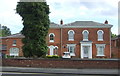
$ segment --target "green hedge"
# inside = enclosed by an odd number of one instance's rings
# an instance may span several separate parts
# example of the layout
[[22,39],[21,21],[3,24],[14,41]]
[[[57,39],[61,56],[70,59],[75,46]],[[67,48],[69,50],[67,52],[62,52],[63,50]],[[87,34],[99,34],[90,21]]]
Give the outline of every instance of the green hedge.
[[47,55],[46,58],[62,58],[60,56],[56,55]]

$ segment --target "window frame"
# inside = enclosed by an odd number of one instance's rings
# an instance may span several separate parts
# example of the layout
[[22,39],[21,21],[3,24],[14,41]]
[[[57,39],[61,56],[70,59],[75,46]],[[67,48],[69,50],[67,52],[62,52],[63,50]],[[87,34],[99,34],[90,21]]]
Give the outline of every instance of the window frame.
[[13,42],[12,46],[16,46],[17,44],[17,40],[13,40]]
[[[68,41],[74,41],[74,36],[75,32],[73,30],[69,30],[68,33]],[[71,32],[74,34],[70,35],[70,33]],[[71,36],[72,36],[72,37],[71,38]]]
[[[97,33],[98,37],[98,41],[103,41],[103,34],[104,34],[103,30],[98,30]],[[102,34],[99,34],[99,32],[102,32]]]
[[[70,56],[75,56],[75,54],[76,44],[67,44],[67,49],[70,54]],[[70,50],[71,52],[70,47],[74,48],[74,51],[73,49],[71,53]]]
[[19,56],[19,48],[18,48],[13,47],[12,49],[11,47],[9,51],[10,53],[9,52],[10,56]]
[[[49,42],[54,42],[54,37],[55,37],[54,33],[50,33],[49,35]],[[50,36],[53,35],[53,38],[52,41]]]
[[[83,41],[88,41],[88,39],[89,31],[87,30],[83,30],[82,35],[83,33]],[[85,32],[87,32],[87,35],[85,35]],[[86,38],[86,36],[87,36],[87,37]]]
[[[97,54],[96,56],[105,56],[105,45],[107,44],[96,44]],[[102,47],[102,50],[99,48]],[[99,53],[102,52],[102,54]]]

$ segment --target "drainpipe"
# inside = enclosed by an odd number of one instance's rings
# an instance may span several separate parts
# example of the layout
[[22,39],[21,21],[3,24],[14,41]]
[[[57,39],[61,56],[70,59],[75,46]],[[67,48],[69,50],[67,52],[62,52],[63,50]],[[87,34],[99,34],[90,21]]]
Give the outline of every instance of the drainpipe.
[[61,19],[60,24],[60,35],[61,39],[60,37],[61,41],[60,39],[61,43],[61,53],[60,53],[62,57],[62,29],[63,21]]
[[111,27],[110,29],[110,59],[111,57]]

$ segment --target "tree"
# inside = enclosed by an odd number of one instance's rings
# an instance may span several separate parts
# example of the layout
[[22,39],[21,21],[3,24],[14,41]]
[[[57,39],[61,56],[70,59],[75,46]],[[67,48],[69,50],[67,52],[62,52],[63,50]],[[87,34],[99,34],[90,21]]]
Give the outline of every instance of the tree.
[[117,37],[117,35],[112,33],[111,31],[111,38],[113,38]]
[[22,33],[25,37],[22,41],[24,44],[23,49],[23,53],[25,57],[41,57],[41,56],[46,54],[47,50],[46,37],[48,33],[50,21],[49,18],[48,14],[49,16],[49,7],[46,2],[18,2],[16,9],[17,13],[22,17],[24,27],[21,32],[22,32]]
[[6,36],[11,35],[11,33],[10,29],[6,26],[1,26],[0,24],[0,37],[2,37]]

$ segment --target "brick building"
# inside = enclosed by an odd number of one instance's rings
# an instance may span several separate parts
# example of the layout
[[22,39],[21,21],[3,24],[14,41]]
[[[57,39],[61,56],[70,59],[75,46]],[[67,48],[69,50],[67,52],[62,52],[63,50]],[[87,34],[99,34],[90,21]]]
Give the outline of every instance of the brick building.
[[[108,21],[105,21],[105,23],[101,23],[90,21],[78,21],[71,23],[67,24],[63,24],[63,22],[61,19],[60,24],[58,24],[51,22],[49,32],[46,38],[47,43],[49,48],[48,51],[47,55],[56,55],[63,56],[64,51],[65,52],[69,52],[71,57],[74,58],[111,58],[111,29],[112,25],[108,24]],[[21,50],[22,50],[21,48],[23,44],[22,45],[21,39],[25,37],[24,36],[20,34],[16,34],[11,36],[9,36],[1,39],[4,41],[5,40],[10,42],[5,42],[6,47],[7,45],[7,49],[6,53],[9,55],[13,55],[11,53],[11,50],[15,50],[19,50],[19,57],[20,56],[22,55]],[[15,43],[16,43],[16,46],[12,45]],[[14,54],[17,56],[18,54]],[[14,52],[16,51],[12,51]],[[3,43],[4,45],[4,42]]]
[[116,37],[111,39],[111,48],[112,52],[111,50],[112,54],[112,58],[120,58],[120,35]]
[[21,39],[25,37],[19,33],[16,34],[10,35],[11,36],[2,37],[0,40],[1,40],[0,43],[1,46],[0,47],[2,49],[0,49],[2,52],[4,54],[12,56],[23,56],[22,49],[23,44],[21,40],[23,40]]

